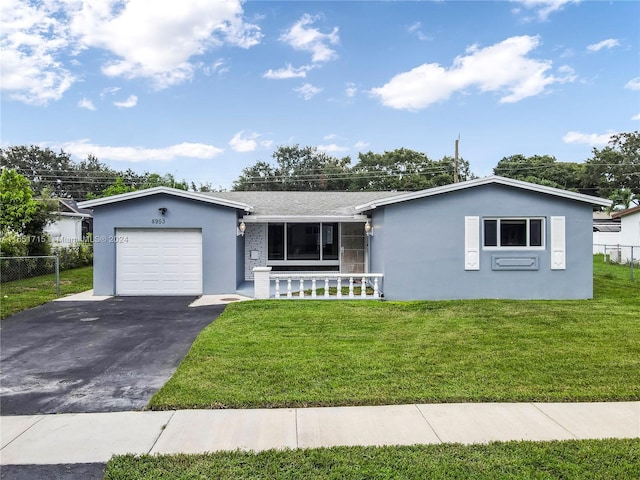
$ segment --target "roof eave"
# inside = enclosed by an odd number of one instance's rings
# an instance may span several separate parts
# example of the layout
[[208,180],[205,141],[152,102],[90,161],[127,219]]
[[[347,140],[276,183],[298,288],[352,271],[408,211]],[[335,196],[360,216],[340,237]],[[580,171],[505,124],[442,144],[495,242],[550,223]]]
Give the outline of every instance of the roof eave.
[[592,205],[596,205],[609,207],[612,203],[611,200],[568,191],[542,185],[521,181],[499,176],[490,176],[447,185],[419,191],[406,193],[391,197],[370,202],[355,207],[356,212],[361,212],[374,209],[378,207],[416,199],[462,190],[469,188],[491,184],[499,184],[523,189],[536,192],[588,203]]
[[352,215],[246,215],[241,219],[246,223],[281,223],[290,222],[295,223],[314,222],[336,222],[341,223],[356,222],[366,222],[369,218],[365,215],[356,214]]
[[76,218],[91,218],[92,216],[93,215],[84,213],[66,212],[53,212],[52,215],[55,216],[65,217]]
[[640,211],[640,205],[633,207],[620,211],[611,213],[611,218],[620,218],[627,215],[635,213]]
[[147,189],[140,190],[77,203],[80,208],[89,208],[131,200],[157,194],[166,194],[182,198],[229,207],[249,212],[253,211],[253,207],[247,204],[219,198],[210,195],[206,195],[196,192],[192,192],[166,187],[155,187]]

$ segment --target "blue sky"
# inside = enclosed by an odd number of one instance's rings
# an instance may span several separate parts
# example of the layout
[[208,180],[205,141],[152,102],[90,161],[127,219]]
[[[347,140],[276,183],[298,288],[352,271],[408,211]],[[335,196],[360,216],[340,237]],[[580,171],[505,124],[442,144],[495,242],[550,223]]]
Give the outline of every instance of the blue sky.
[[359,152],[381,152],[403,147],[424,152],[434,160],[453,154],[455,138],[460,137],[460,153],[478,176],[488,175],[503,156],[553,154],[560,161],[585,161],[594,147],[604,147],[612,133],[638,130],[640,123],[640,2],[551,0],[498,1],[321,2],[157,0],[41,1],[2,1],[1,146],[32,144],[64,150],[80,161],[91,153],[113,168],[174,174],[178,178],[229,189],[244,167],[269,160],[278,145],[311,145],[339,158],[350,156],[354,165]]

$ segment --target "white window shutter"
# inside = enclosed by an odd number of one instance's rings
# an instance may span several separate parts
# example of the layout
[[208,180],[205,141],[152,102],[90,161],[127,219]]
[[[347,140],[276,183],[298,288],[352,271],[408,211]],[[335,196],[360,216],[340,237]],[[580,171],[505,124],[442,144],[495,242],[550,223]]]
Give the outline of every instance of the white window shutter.
[[465,216],[465,270],[479,270],[479,254],[480,232],[480,218],[477,216]]
[[552,216],[550,219],[551,233],[550,231],[551,245],[551,270],[562,270],[566,269],[566,253],[565,216]]

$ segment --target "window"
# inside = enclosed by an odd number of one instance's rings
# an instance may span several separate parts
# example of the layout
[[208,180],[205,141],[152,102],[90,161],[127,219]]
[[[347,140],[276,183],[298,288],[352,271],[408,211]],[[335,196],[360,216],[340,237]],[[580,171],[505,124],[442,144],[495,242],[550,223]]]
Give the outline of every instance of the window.
[[540,248],[544,247],[544,223],[542,218],[488,218],[484,220],[483,246],[491,248]]
[[285,256],[284,249],[284,223],[272,223],[268,225],[268,260],[284,260]]
[[268,261],[307,261],[318,262],[339,260],[339,248],[338,223],[269,223],[268,228]]
[[292,224],[287,224],[287,260],[320,260],[319,236],[320,232],[320,224],[302,223],[300,224],[294,223]]

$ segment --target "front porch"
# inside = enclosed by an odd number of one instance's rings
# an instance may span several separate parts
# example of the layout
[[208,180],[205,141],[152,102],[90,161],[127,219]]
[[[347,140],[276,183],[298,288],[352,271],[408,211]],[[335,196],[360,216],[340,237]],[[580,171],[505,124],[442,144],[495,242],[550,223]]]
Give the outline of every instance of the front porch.
[[274,272],[268,267],[257,267],[254,271],[255,281],[245,281],[236,289],[236,294],[257,299],[381,299],[383,295],[382,284],[384,274],[374,273],[342,274],[338,272],[294,272],[288,273]]
[[351,274],[356,276],[362,272],[368,271],[368,236],[362,218],[346,222],[260,222],[246,223],[243,228],[244,244],[244,281],[254,280],[254,268],[259,267],[271,267],[273,273],[281,273],[285,274],[304,273]]

